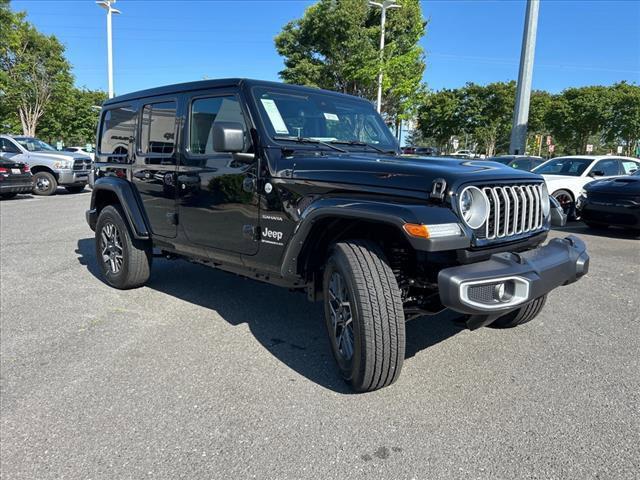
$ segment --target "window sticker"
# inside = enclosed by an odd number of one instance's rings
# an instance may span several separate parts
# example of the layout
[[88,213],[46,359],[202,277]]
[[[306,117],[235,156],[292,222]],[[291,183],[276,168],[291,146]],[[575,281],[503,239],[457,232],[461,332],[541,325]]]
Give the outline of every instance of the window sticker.
[[333,113],[323,112],[323,114],[326,120],[333,121],[339,121],[339,119],[338,115]]
[[273,99],[264,99],[264,97],[261,101],[269,118],[276,133],[281,134],[289,134],[287,127]]

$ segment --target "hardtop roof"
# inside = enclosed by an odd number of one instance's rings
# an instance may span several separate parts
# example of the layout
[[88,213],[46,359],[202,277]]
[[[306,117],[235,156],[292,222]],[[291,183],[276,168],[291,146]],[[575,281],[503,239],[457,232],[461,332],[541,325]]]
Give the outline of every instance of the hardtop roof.
[[320,92],[337,96],[343,96],[354,98],[353,96],[327,90],[311,87],[283,83],[242,78],[228,78],[224,79],[219,79],[205,80],[161,86],[129,93],[125,94],[107,100],[102,104],[105,106],[149,97],[167,95],[178,93],[216,88],[240,86],[244,84],[250,86],[259,86],[274,87],[292,89],[301,92],[316,93]]

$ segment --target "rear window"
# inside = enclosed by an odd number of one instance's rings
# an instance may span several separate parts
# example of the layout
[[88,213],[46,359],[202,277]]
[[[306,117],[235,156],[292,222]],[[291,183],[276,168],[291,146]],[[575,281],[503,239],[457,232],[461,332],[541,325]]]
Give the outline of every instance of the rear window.
[[176,104],[174,101],[170,101],[145,105],[143,109],[140,136],[140,151],[144,154],[158,154],[169,155],[174,152],[175,144]]
[[135,136],[136,122],[136,112],[134,108],[130,106],[108,109],[103,115],[99,148],[99,154],[109,155],[108,161],[122,163],[127,162],[132,149]]

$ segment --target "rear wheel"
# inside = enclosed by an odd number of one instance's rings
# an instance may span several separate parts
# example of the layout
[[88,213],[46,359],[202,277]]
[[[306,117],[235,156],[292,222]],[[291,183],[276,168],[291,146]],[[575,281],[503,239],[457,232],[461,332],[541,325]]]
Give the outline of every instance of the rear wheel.
[[575,206],[575,202],[573,196],[569,191],[565,190],[556,190],[552,195],[558,202],[562,208],[567,217],[571,219],[576,219],[577,215]]
[[540,313],[546,302],[547,295],[544,295],[507,314],[499,318],[489,325],[491,328],[512,328],[529,322],[535,318]]
[[106,281],[112,286],[119,289],[129,289],[142,286],[149,279],[152,260],[152,250],[149,242],[133,239],[124,218],[123,213],[119,206],[109,205],[101,211],[97,221],[95,233],[96,257]]
[[85,185],[82,185],[78,186],[66,186],[65,189],[70,193],[78,193],[82,192],[85,188]]
[[37,195],[48,196],[53,194],[56,190],[58,185],[56,179],[54,175],[50,173],[45,171],[41,171],[33,174],[33,193]]
[[405,324],[401,295],[396,279],[379,246],[373,242],[362,240],[354,240],[335,244],[325,267],[323,286],[326,325],[333,354],[344,379],[358,392],[372,391],[390,385],[399,377],[404,359],[405,347]]

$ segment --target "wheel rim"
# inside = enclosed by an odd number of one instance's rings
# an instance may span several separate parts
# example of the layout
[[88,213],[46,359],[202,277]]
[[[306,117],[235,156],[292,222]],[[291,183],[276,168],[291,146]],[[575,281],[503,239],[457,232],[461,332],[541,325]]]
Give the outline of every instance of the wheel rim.
[[348,291],[343,277],[339,272],[335,271],[331,274],[328,291],[329,295],[329,307],[334,339],[338,353],[347,361],[352,359],[354,351],[354,339],[352,309]]
[[37,190],[42,192],[47,191],[50,187],[51,183],[50,183],[49,179],[43,176],[38,176],[35,183],[35,186]]
[[102,259],[107,268],[111,273],[115,274],[119,273],[123,265],[123,250],[120,235],[117,227],[112,223],[107,223],[102,227],[101,234],[101,249]]
[[556,194],[555,198],[558,202],[562,208],[564,213],[568,213],[570,210],[573,203],[572,199],[569,195],[564,193],[561,193],[557,195]]

